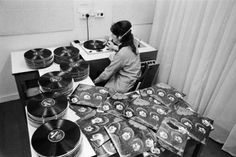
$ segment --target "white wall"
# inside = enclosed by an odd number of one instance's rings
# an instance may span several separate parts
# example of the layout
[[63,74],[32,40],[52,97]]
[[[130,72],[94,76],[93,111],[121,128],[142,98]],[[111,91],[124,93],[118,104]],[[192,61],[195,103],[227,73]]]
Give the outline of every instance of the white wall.
[[[41,33],[35,34],[11,35],[7,36],[0,36],[0,102],[12,100],[19,98],[14,78],[11,73],[11,66],[10,53],[14,51],[25,50],[41,47],[57,47],[67,45],[73,40],[77,39],[82,40],[87,40],[86,31],[86,20],[80,18],[80,12],[87,12],[92,13],[100,10],[104,12],[104,18],[95,18],[93,17],[89,19],[89,25],[90,39],[100,38],[106,35],[110,35],[110,25],[114,22],[121,19],[126,19],[130,20],[133,24],[133,33],[138,37],[143,40],[147,42],[148,41],[152,25],[152,22],[154,14],[155,0],[74,0],[73,4],[74,16],[73,29],[68,31],[54,32]],[[45,2],[45,0],[39,0]],[[5,28],[0,28],[1,30]]]

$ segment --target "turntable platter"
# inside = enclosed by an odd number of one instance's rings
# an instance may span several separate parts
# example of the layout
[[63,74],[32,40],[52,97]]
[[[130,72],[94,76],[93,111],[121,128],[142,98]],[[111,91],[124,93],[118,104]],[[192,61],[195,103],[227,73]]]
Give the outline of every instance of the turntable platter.
[[85,48],[93,50],[100,50],[104,48],[105,48],[105,46],[104,41],[98,40],[89,40],[83,43],[83,44]]

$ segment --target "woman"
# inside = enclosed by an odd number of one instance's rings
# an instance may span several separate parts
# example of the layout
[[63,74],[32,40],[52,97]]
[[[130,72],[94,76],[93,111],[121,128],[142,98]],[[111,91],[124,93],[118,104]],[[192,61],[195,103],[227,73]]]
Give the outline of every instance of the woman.
[[105,85],[111,92],[115,92],[124,93],[129,91],[133,86],[138,77],[140,77],[141,73],[141,65],[140,58],[138,50],[135,45],[134,40],[133,33],[132,35],[131,30],[132,24],[128,21],[124,20],[113,24],[110,29],[112,33],[111,38],[112,36],[112,41],[109,41],[107,44],[109,48],[115,50],[116,52],[114,56],[112,58],[110,57],[111,62],[110,62],[109,66],[105,68],[105,69],[94,81],[95,84],[105,81],[108,81]]

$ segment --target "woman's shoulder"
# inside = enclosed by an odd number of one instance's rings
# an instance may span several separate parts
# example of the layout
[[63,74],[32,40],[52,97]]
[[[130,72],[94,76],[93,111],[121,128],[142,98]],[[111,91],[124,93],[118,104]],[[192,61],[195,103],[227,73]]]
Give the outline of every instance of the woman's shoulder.
[[126,47],[122,47],[119,52],[120,52],[120,55],[127,57],[125,58],[130,58],[127,56],[134,57],[139,56],[139,53],[137,48],[136,51],[138,52],[134,53],[131,48],[132,47],[127,46]]
[[132,49],[128,46],[124,46],[126,47],[123,47],[119,50],[120,54],[126,55],[133,54]]

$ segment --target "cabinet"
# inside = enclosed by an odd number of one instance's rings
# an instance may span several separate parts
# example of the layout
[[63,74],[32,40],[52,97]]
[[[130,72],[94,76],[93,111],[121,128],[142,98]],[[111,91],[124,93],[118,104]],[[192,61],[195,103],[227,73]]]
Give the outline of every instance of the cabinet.
[[29,72],[25,72],[21,73],[13,74],[15,78],[15,81],[16,83],[19,96],[23,104],[25,105],[25,103],[24,103],[27,98],[27,94],[26,93],[28,89],[33,88],[38,86],[37,80],[38,82],[39,75],[38,71],[31,71]]
[[38,87],[38,85],[37,81],[39,77],[39,73],[38,70],[32,69],[29,68],[26,64],[24,58],[24,53],[27,51],[19,51],[15,52],[12,52],[11,55],[12,71],[12,75],[14,76],[18,92],[20,99],[24,108],[25,104],[25,100],[27,99],[27,90],[31,88]]
[[93,80],[101,74],[106,67],[110,64],[110,60],[107,58],[102,58],[104,59],[99,59],[95,60],[97,59],[89,61],[88,62],[90,66],[90,68],[89,75],[92,80]]

